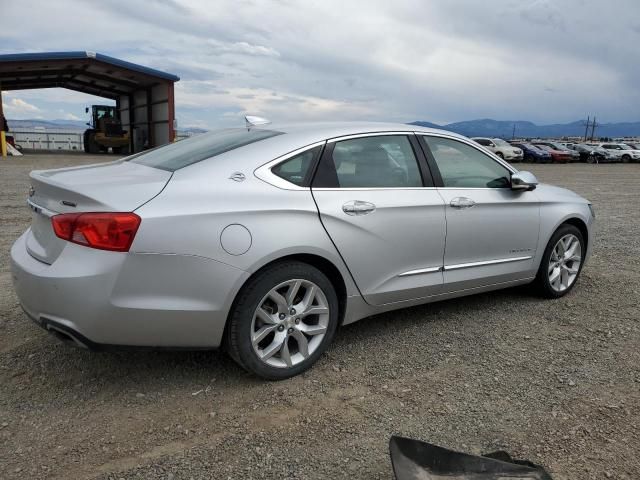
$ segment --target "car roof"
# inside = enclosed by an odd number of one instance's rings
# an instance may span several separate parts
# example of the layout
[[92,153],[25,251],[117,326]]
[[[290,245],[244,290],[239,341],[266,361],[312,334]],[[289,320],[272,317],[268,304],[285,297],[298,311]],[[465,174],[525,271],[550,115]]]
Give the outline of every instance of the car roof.
[[263,125],[254,128],[262,128],[281,132],[295,136],[307,136],[315,138],[318,141],[337,137],[367,133],[387,132],[391,131],[398,132],[417,132],[445,134],[454,137],[467,138],[463,136],[450,131],[419,126],[411,124],[379,122],[303,122],[299,123],[286,123],[280,124],[276,123]]
[[285,149],[292,147],[297,148],[338,137],[371,133],[398,132],[417,132],[444,135],[469,141],[468,138],[453,132],[408,124],[396,123],[372,122],[305,122],[292,124],[270,124],[252,127],[281,132],[285,135],[280,135],[258,142],[264,146],[268,143],[272,145],[281,144]]
[[[311,146],[320,142],[338,137],[371,133],[398,132],[415,132],[437,134],[469,141],[467,137],[449,131],[399,123],[367,122],[303,122],[305,123],[285,124],[273,123],[249,127],[256,130],[267,130],[283,133],[216,155],[215,166],[234,166],[238,168],[242,166],[254,168],[269,161],[290,153],[299,149]],[[195,173],[202,168],[209,168],[210,162],[205,161],[190,165],[188,169]]]

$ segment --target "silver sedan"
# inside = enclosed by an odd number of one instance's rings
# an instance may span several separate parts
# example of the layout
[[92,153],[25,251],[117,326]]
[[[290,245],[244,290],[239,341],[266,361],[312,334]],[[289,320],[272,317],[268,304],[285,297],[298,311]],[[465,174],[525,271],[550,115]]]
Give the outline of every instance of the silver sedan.
[[338,327],[381,312],[528,283],[547,298],[565,296],[575,285],[593,243],[593,211],[589,202],[569,190],[539,183],[531,173],[519,171],[469,139],[449,132],[397,124],[356,123],[281,126],[262,125],[216,131],[105,164],[32,172],[28,204],[32,211],[32,226],[16,241],[11,250],[13,280],[20,302],[29,317],[59,338],[87,348],[132,347],[224,348],[243,368],[267,379],[283,379],[306,370],[325,352]]

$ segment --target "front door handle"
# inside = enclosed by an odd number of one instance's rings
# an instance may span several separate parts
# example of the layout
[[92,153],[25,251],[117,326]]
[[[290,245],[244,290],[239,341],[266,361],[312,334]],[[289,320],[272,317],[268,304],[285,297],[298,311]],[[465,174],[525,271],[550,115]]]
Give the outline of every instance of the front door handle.
[[345,214],[355,216],[365,215],[374,212],[376,208],[375,204],[368,202],[357,200],[346,202],[342,207],[342,209]]
[[454,208],[460,209],[464,209],[473,207],[475,205],[475,201],[467,197],[455,197],[457,198],[453,198],[450,202],[450,206]]

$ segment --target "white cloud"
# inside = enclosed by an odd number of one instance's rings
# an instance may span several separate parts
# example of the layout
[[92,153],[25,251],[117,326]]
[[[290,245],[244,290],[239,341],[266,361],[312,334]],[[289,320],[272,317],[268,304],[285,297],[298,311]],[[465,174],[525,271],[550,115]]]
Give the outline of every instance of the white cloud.
[[67,120],[80,121],[81,119],[81,118],[71,113],[66,113],[65,115],[64,113],[63,119]]
[[[194,123],[206,122],[209,126],[228,125],[246,112],[287,120],[309,119],[432,120],[450,121],[486,117],[553,122],[575,120],[594,112],[603,121],[638,120],[640,99],[640,65],[634,61],[640,36],[640,4],[635,0],[614,0],[608,8],[582,0],[492,0],[491,5],[475,0],[420,1],[412,0],[346,2],[342,0],[257,2],[250,0],[161,0],[152,3],[123,0],[105,0],[101,2],[25,0],[7,3],[3,10],[3,51],[77,50],[80,37],[85,48],[178,74],[182,79],[176,86],[176,113]],[[91,104],[78,94],[54,89],[21,93],[21,99],[32,101],[48,98],[78,106]],[[102,22],[65,22],[68,10],[80,18],[101,17]],[[34,11],[26,25],[22,20],[25,11]],[[55,26],[64,22],[69,27],[61,30]]]
[[254,56],[276,57],[280,57],[280,53],[276,50],[274,48],[261,45],[256,45],[245,42],[224,43],[210,40],[211,50],[213,54],[238,54]]
[[19,98],[11,98],[8,103],[3,103],[3,109],[5,116],[21,116],[38,114],[42,111],[38,107]]

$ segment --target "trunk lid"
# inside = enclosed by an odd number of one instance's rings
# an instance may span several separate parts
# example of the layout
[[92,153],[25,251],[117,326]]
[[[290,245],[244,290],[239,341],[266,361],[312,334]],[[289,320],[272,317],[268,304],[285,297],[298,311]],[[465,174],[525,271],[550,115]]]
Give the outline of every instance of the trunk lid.
[[31,186],[28,202],[32,211],[32,222],[31,229],[27,237],[27,249],[32,256],[41,261],[50,264],[58,257],[66,242],[55,235],[51,223],[51,216],[60,213],[94,212],[107,211],[129,212],[134,210],[160,193],[171,177],[170,172],[130,162],[118,161],[108,163],[52,170],[35,171],[31,172]]

